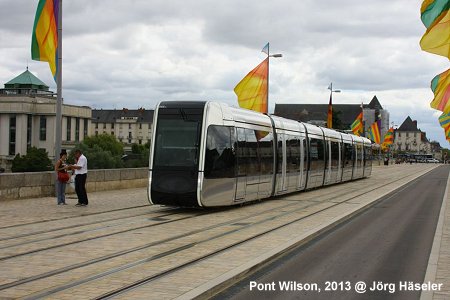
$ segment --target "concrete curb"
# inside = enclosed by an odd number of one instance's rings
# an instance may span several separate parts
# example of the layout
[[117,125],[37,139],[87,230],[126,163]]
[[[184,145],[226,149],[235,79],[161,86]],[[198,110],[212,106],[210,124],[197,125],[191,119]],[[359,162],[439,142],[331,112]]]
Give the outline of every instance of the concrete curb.
[[[448,193],[450,182],[450,174],[449,174],[443,200],[440,211],[438,222],[436,228],[435,234],[426,272],[423,282],[435,282],[436,278],[437,270],[437,266],[439,257],[444,226],[445,214],[447,201],[448,197]],[[429,300],[433,299],[434,291],[422,291],[421,295],[420,300]]]
[[371,202],[355,208],[347,213],[334,218],[318,227],[313,229],[306,233],[293,239],[250,261],[204,284],[174,299],[180,300],[195,299],[209,299],[215,295],[251,274],[274,261],[283,255],[296,248],[304,245],[321,235],[327,232],[369,209],[383,200],[387,196],[391,197],[406,188],[407,186],[435,169],[435,167],[420,174],[410,181],[400,186],[386,192]]

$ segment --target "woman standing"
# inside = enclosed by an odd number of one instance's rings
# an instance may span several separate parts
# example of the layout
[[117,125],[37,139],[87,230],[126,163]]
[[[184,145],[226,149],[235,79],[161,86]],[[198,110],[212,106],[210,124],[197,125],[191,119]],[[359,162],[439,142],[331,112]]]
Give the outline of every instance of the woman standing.
[[56,188],[57,204],[60,205],[66,205],[65,200],[65,192],[66,184],[68,180],[70,177],[68,173],[67,172],[68,167],[66,164],[67,154],[66,150],[62,150],[60,154],[60,159],[56,162],[55,166],[56,178]]

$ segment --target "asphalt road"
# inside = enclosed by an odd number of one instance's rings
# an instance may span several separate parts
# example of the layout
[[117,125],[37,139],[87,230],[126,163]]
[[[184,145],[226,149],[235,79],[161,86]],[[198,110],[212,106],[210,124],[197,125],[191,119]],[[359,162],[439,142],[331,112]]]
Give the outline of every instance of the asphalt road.
[[[422,283],[424,278],[449,172],[449,166],[442,166],[417,179],[390,195],[373,207],[333,230],[308,244],[293,251],[249,277],[241,281],[214,298],[216,299],[408,299],[420,299],[420,291],[399,291],[400,282]],[[314,289],[313,283],[317,284],[317,291],[280,291],[279,282],[302,284],[304,289],[308,283]],[[355,292],[354,285],[360,281],[366,283],[366,292],[361,294]],[[381,290],[369,291],[374,282],[386,284]],[[251,282],[262,284],[266,291],[257,291],[257,286],[250,288]]]

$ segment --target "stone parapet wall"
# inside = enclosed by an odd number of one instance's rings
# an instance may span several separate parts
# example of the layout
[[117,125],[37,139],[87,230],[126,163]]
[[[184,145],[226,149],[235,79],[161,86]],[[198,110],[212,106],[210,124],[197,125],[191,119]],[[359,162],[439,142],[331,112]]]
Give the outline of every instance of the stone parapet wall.
[[[18,173],[4,173],[0,174],[0,201],[5,200],[40,197],[55,196],[55,184],[56,176],[54,171],[46,172]],[[148,168],[134,168],[130,169],[112,169],[90,170],[88,173],[86,187],[88,192],[131,188],[146,187],[148,183]],[[74,193],[73,188],[67,184],[66,193]]]

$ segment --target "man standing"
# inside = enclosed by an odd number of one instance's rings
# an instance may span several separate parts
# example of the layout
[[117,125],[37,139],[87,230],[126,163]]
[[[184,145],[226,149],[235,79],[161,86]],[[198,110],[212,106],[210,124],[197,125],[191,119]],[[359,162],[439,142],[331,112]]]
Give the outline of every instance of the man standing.
[[76,149],[74,153],[75,158],[78,162],[70,167],[75,171],[75,190],[78,198],[78,202],[75,206],[84,206],[88,205],[88,199],[85,186],[87,177],[87,158],[83,155],[79,149]]

